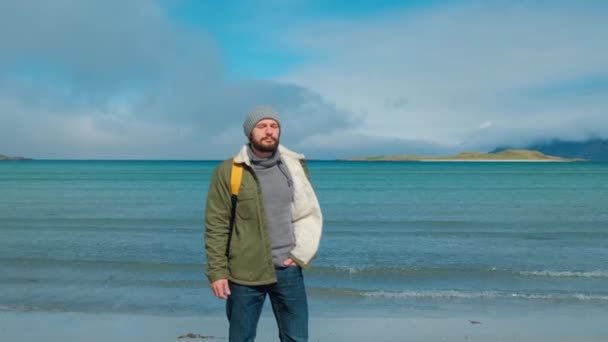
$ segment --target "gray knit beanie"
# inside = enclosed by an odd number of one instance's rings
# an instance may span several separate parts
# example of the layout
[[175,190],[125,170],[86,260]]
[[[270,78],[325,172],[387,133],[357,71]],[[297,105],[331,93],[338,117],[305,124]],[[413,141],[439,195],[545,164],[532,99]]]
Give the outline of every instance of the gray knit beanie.
[[247,115],[243,124],[243,128],[245,136],[249,138],[252,130],[258,121],[265,119],[272,119],[276,121],[280,125],[279,115],[272,107],[268,106],[259,106],[252,109]]

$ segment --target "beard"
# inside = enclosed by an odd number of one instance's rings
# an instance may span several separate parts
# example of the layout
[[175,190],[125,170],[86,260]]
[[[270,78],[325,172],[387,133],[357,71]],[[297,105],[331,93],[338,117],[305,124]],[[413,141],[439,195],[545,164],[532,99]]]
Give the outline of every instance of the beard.
[[267,152],[271,153],[276,151],[278,147],[279,143],[279,139],[269,138],[267,137],[262,140],[257,141],[253,139],[250,139],[250,143],[253,148],[261,152]]

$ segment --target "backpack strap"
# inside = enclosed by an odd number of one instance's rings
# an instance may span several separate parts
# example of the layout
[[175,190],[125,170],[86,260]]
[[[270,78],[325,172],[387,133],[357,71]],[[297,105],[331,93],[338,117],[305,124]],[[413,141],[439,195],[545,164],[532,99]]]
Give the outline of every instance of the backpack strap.
[[230,185],[231,187],[231,211],[229,225],[229,230],[228,241],[226,247],[226,255],[230,255],[229,254],[230,243],[234,226],[235,219],[236,213],[237,201],[240,188],[242,182],[243,168],[243,163],[237,163],[233,161],[231,171]]
[[230,182],[231,188],[231,194],[234,196],[238,196],[242,180],[243,170],[243,164],[239,163],[237,163],[233,161],[231,172],[231,178]]

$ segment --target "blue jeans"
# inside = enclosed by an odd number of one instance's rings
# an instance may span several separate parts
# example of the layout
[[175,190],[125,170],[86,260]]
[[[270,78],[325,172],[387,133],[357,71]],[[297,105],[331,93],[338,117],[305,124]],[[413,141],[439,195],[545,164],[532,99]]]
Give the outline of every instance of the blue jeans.
[[277,283],[268,285],[256,286],[247,286],[229,283],[231,293],[226,303],[227,316],[230,324],[229,333],[229,342],[251,342],[255,340],[257,327],[267,293],[269,295],[279,331],[280,342],[304,342],[308,340],[308,305],[301,267],[291,266],[289,268],[276,268]]

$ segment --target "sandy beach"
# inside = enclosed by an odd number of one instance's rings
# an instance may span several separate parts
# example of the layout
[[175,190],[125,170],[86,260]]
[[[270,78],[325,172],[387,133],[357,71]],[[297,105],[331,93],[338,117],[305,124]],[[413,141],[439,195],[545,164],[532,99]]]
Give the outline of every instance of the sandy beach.
[[[588,318],[578,315],[567,315],[559,313],[530,316],[525,314],[514,317],[427,317],[414,318],[406,317],[386,318],[382,317],[356,318],[312,317],[310,325],[310,342],[320,342],[413,341],[439,342],[446,341],[508,341],[531,342],[555,341],[587,342],[608,340],[608,329],[601,322],[603,318],[593,314]],[[0,341],[11,342],[31,341],[68,342],[72,341],[101,342],[133,342],[137,341],[156,342],[183,341],[227,341],[227,323],[224,317],[169,317],[145,315],[14,312],[0,312]],[[266,313],[259,324],[257,341],[277,341],[275,321]]]

